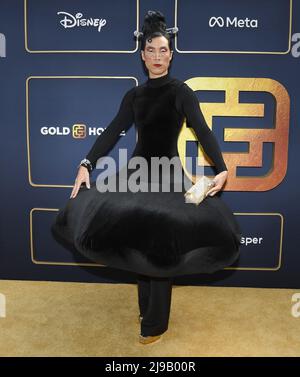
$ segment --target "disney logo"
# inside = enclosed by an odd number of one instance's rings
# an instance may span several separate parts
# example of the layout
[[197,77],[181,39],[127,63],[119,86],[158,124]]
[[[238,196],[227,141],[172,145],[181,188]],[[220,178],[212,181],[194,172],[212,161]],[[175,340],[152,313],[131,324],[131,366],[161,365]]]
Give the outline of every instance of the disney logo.
[[69,13],[62,11],[57,12],[58,15],[62,14],[64,17],[60,22],[61,25],[65,28],[69,28],[85,26],[89,26],[98,27],[98,32],[100,32],[102,27],[106,24],[106,19],[92,18],[83,18],[82,19],[83,15],[82,13],[77,13],[75,16]]

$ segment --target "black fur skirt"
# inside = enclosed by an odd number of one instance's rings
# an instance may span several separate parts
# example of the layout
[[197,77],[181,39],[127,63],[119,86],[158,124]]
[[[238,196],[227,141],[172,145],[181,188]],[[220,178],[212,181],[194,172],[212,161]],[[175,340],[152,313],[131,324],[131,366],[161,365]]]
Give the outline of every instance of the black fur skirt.
[[208,196],[198,205],[184,202],[184,191],[171,190],[167,192],[147,186],[148,191],[120,191],[118,183],[116,191],[99,192],[100,182],[93,181],[89,190],[85,185],[81,187],[76,197],[69,199],[64,207],[60,209],[51,228],[53,238],[65,248],[82,254],[90,260],[103,265],[155,277],[168,277],[191,274],[204,273],[212,273],[229,266],[238,259],[241,240],[241,232],[239,224],[231,210],[220,196],[220,192],[212,196]]

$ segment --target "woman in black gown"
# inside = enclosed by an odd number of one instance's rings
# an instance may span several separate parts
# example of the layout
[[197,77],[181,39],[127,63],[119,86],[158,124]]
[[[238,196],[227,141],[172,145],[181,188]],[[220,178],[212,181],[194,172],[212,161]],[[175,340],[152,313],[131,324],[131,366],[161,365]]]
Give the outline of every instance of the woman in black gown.
[[[74,248],[91,260],[108,266],[135,272],[137,276],[141,331],[139,339],[141,343],[146,344],[159,340],[168,327],[171,301],[172,281],[173,276],[200,273],[212,273],[232,264],[238,258],[241,236],[240,227],[230,209],[221,198],[216,195],[222,188],[227,178],[228,172],[215,136],[206,123],[199,106],[199,102],[193,90],[185,83],[171,76],[168,71],[173,54],[171,35],[177,32],[176,28],[166,29],[165,20],[161,12],[147,11],[141,33],[134,34],[141,40],[141,56],[148,72],[148,78],[146,82],[127,91],[124,96],[117,114],[105,130],[97,139],[85,159],[81,161],[70,199],[64,208],[60,209],[51,228],[54,238],[65,247],[74,250]],[[135,157],[143,157],[148,163],[154,157],[179,157],[177,149],[177,138],[185,118],[189,126],[194,130],[199,141],[214,164],[218,174],[214,177],[215,186],[209,190],[204,200],[197,206],[185,203],[183,183],[178,191],[177,179],[173,171],[168,171],[172,189],[168,192],[161,192],[161,180],[164,175],[159,171],[155,178],[149,175],[139,181],[144,189],[136,192],[120,190],[120,183],[128,182],[138,170],[131,167],[129,162]],[[120,132],[128,129],[135,123],[138,133],[138,140],[132,156],[127,165],[114,175],[117,182],[116,190],[103,192],[104,181],[90,182],[90,173],[95,167],[98,160],[106,155],[120,137]],[[152,183],[158,184],[155,191],[151,191]],[[126,172],[127,178],[123,178],[122,172]]]

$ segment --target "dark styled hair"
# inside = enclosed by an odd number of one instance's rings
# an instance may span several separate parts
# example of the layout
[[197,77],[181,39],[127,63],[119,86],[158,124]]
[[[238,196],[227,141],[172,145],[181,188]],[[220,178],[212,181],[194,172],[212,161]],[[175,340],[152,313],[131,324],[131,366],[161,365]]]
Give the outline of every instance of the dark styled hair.
[[144,23],[142,27],[142,32],[143,34],[141,38],[141,50],[145,49],[146,42],[148,39],[151,43],[151,39],[156,37],[163,36],[168,40],[169,49],[172,50],[172,39],[170,33],[166,29],[166,24],[164,15],[159,11],[155,11],[149,10],[144,18]]

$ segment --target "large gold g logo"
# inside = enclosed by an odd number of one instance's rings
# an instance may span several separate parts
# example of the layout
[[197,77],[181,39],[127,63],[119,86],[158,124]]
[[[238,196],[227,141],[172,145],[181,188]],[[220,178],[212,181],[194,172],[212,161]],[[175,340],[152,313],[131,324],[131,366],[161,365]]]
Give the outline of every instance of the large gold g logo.
[[[223,188],[229,191],[266,191],[276,187],[284,178],[287,170],[290,109],[290,99],[287,91],[284,86],[275,80],[267,78],[252,78],[196,77],[185,81],[194,91],[205,90],[225,91],[225,103],[201,103],[201,110],[208,125],[212,130],[213,116],[240,117],[265,117],[265,107],[263,103],[239,103],[239,92],[243,91],[258,92],[268,92],[273,96],[275,103],[275,113],[273,117],[274,121],[271,128],[224,128],[224,142],[248,142],[249,148],[246,153],[234,152],[227,152],[222,154],[228,169],[228,178]],[[258,176],[237,176],[236,167],[263,167],[263,142],[272,143],[274,147],[272,166],[266,175]],[[178,151],[185,174],[195,183],[196,177],[186,170],[186,141],[198,141],[191,128],[187,126],[185,118],[178,139]],[[205,156],[199,143],[198,150],[199,163],[204,166],[210,166],[209,160]]]

